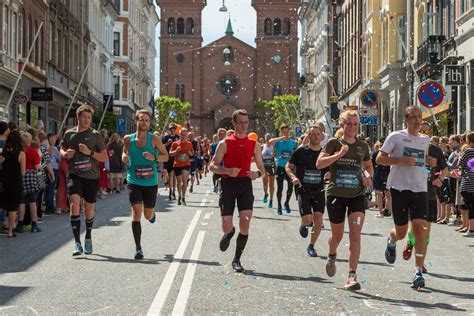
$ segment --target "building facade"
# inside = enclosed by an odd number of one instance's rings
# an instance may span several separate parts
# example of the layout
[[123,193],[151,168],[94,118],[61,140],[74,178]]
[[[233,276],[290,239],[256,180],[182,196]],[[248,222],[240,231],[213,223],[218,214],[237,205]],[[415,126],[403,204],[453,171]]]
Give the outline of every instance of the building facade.
[[293,0],[280,0],[269,2],[261,0],[253,0],[252,5],[257,13],[256,27],[257,31],[255,48],[235,37],[230,20],[223,37],[203,47],[202,42],[202,13],[207,1],[181,0],[158,0],[161,11],[160,50],[160,95],[172,96],[191,103],[192,109],[190,114],[191,124],[198,133],[210,135],[219,127],[230,127],[231,115],[235,109],[244,108],[254,117],[254,104],[259,100],[271,100],[275,95],[298,94],[298,81],[297,60],[298,48],[298,19],[297,12],[301,1]]

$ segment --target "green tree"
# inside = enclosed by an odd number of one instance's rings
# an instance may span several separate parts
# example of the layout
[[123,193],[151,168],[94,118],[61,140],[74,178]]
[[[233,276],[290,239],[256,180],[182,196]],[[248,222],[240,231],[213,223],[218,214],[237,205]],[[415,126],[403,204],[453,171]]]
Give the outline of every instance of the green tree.
[[[183,125],[184,126],[189,114],[189,112],[191,109],[191,104],[187,102],[183,102],[176,98],[165,96],[161,96],[155,100],[155,130],[161,133],[164,130],[165,126],[172,122]],[[170,118],[170,113],[175,113],[174,118]]]
[[275,128],[273,120],[273,111],[269,104],[269,101],[261,100],[255,103],[254,105],[256,120],[256,132],[261,138],[264,134],[268,133],[275,134]]
[[293,126],[300,123],[299,115],[300,109],[300,97],[295,95],[287,94],[288,95],[276,96],[272,101],[266,101],[268,106],[272,111],[272,116],[271,120],[273,123],[274,130],[278,130],[280,125],[283,123]]
[[[109,131],[109,134],[115,133],[117,129],[116,121],[116,115],[112,112],[106,112],[104,118],[102,125],[99,129],[105,129]],[[93,119],[93,123],[98,127],[99,124],[103,114],[103,111],[95,111],[94,114]]]

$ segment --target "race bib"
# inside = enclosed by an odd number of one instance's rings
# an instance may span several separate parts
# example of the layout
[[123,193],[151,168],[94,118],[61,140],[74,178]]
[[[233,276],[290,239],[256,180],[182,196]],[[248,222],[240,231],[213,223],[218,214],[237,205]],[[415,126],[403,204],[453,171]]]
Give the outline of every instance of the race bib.
[[320,184],[322,179],[321,176],[321,171],[319,170],[305,170],[303,179],[303,183],[310,184]]
[[360,187],[360,171],[350,170],[337,170],[336,173],[336,187],[339,188],[356,188]]
[[416,159],[416,161],[415,166],[422,167],[424,166],[425,162],[425,151],[423,150],[406,147],[405,146],[403,155],[406,157],[412,157]]
[[182,162],[183,162],[187,161],[188,157],[188,155],[186,154],[179,154],[178,156],[178,160]]
[[151,165],[138,165],[136,166],[135,167],[135,174],[137,179],[150,179],[154,177],[154,173],[153,166]]
[[264,158],[263,161],[265,167],[273,167],[275,163],[273,158]]
[[289,151],[282,151],[280,154],[280,159],[289,160],[291,156],[292,153]]
[[81,160],[74,161],[74,171],[77,173],[89,172],[92,168],[92,164],[89,157]]
[[109,150],[109,157],[113,157],[114,154],[114,150]]

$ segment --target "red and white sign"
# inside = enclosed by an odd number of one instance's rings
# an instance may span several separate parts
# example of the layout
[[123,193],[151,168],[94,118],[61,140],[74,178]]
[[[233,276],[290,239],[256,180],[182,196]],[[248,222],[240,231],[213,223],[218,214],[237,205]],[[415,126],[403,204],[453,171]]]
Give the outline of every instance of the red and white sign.
[[420,103],[424,106],[428,108],[434,108],[438,106],[442,103],[445,96],[445,92],[443,86],[437,82],[431,80],[427,80],[421,84],[418,90],[417,96]]
[[28,96],[22,93],[17,93],[13,98],[13,102],[17,105],[23,104],[27,103],[29,99]]

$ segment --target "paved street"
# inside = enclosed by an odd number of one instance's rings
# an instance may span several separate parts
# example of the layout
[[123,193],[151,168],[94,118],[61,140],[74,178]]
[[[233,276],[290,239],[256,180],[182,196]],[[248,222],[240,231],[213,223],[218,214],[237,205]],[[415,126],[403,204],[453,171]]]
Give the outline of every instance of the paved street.
[[[157,223],[142,222],[143,232],[142,243],[146,260],[138,261],[133,260],[134,246],[130,224],[127,193],[109,196],[98,202],[94,234],[94,254],[72,258],[72,237],[68,215],[48,216],[42,226],[44,232],[37,234],[23,233],[13,240],[0,238],[1,259],[0,264],[0,315],[67,314],[98,315],[121,314],[126,315],[161,314],[314,314],[318,313],[337,314],[474,314],[474,276],[471,269],[474,256],[474,239],[464,238],[445,225],[434,225],[427,263],[430,273],[426,276],[427,288],[419,292],[412,291],[409,286],[413,273],[413,261],[407,263],[401,258],[402,244],[398,249],[399,256],[394,266],[388,265],[384,258],[386,237],[393,219],[375,219],[375,211],[369,211],[363,233],[363,245],[359,279],[363,288],[356,293],[341,290],[347,275],[347,235],[341,244],[336,277],[326,277],[325,266],[329,222],[325,220],[325,228],[316,247],[321,257],[311,258],[306,255],[307,240],[302,240],[298,233],[299,213],[279,216],[262,204],[261,180],[254,182],[256,197],[254,217],[247,247],[242,258],[242,264],[248,271],[244,274],[233,274],[230,264],[235,247],[235,237],[227,253],[219,252],[218,243],[221,236],[216,194],[212,193],[209,176],[188,196],[188,207],[179,207],[162,196],[159,199]],[[160,194],[166,196],[167,192],[160,188]]]

